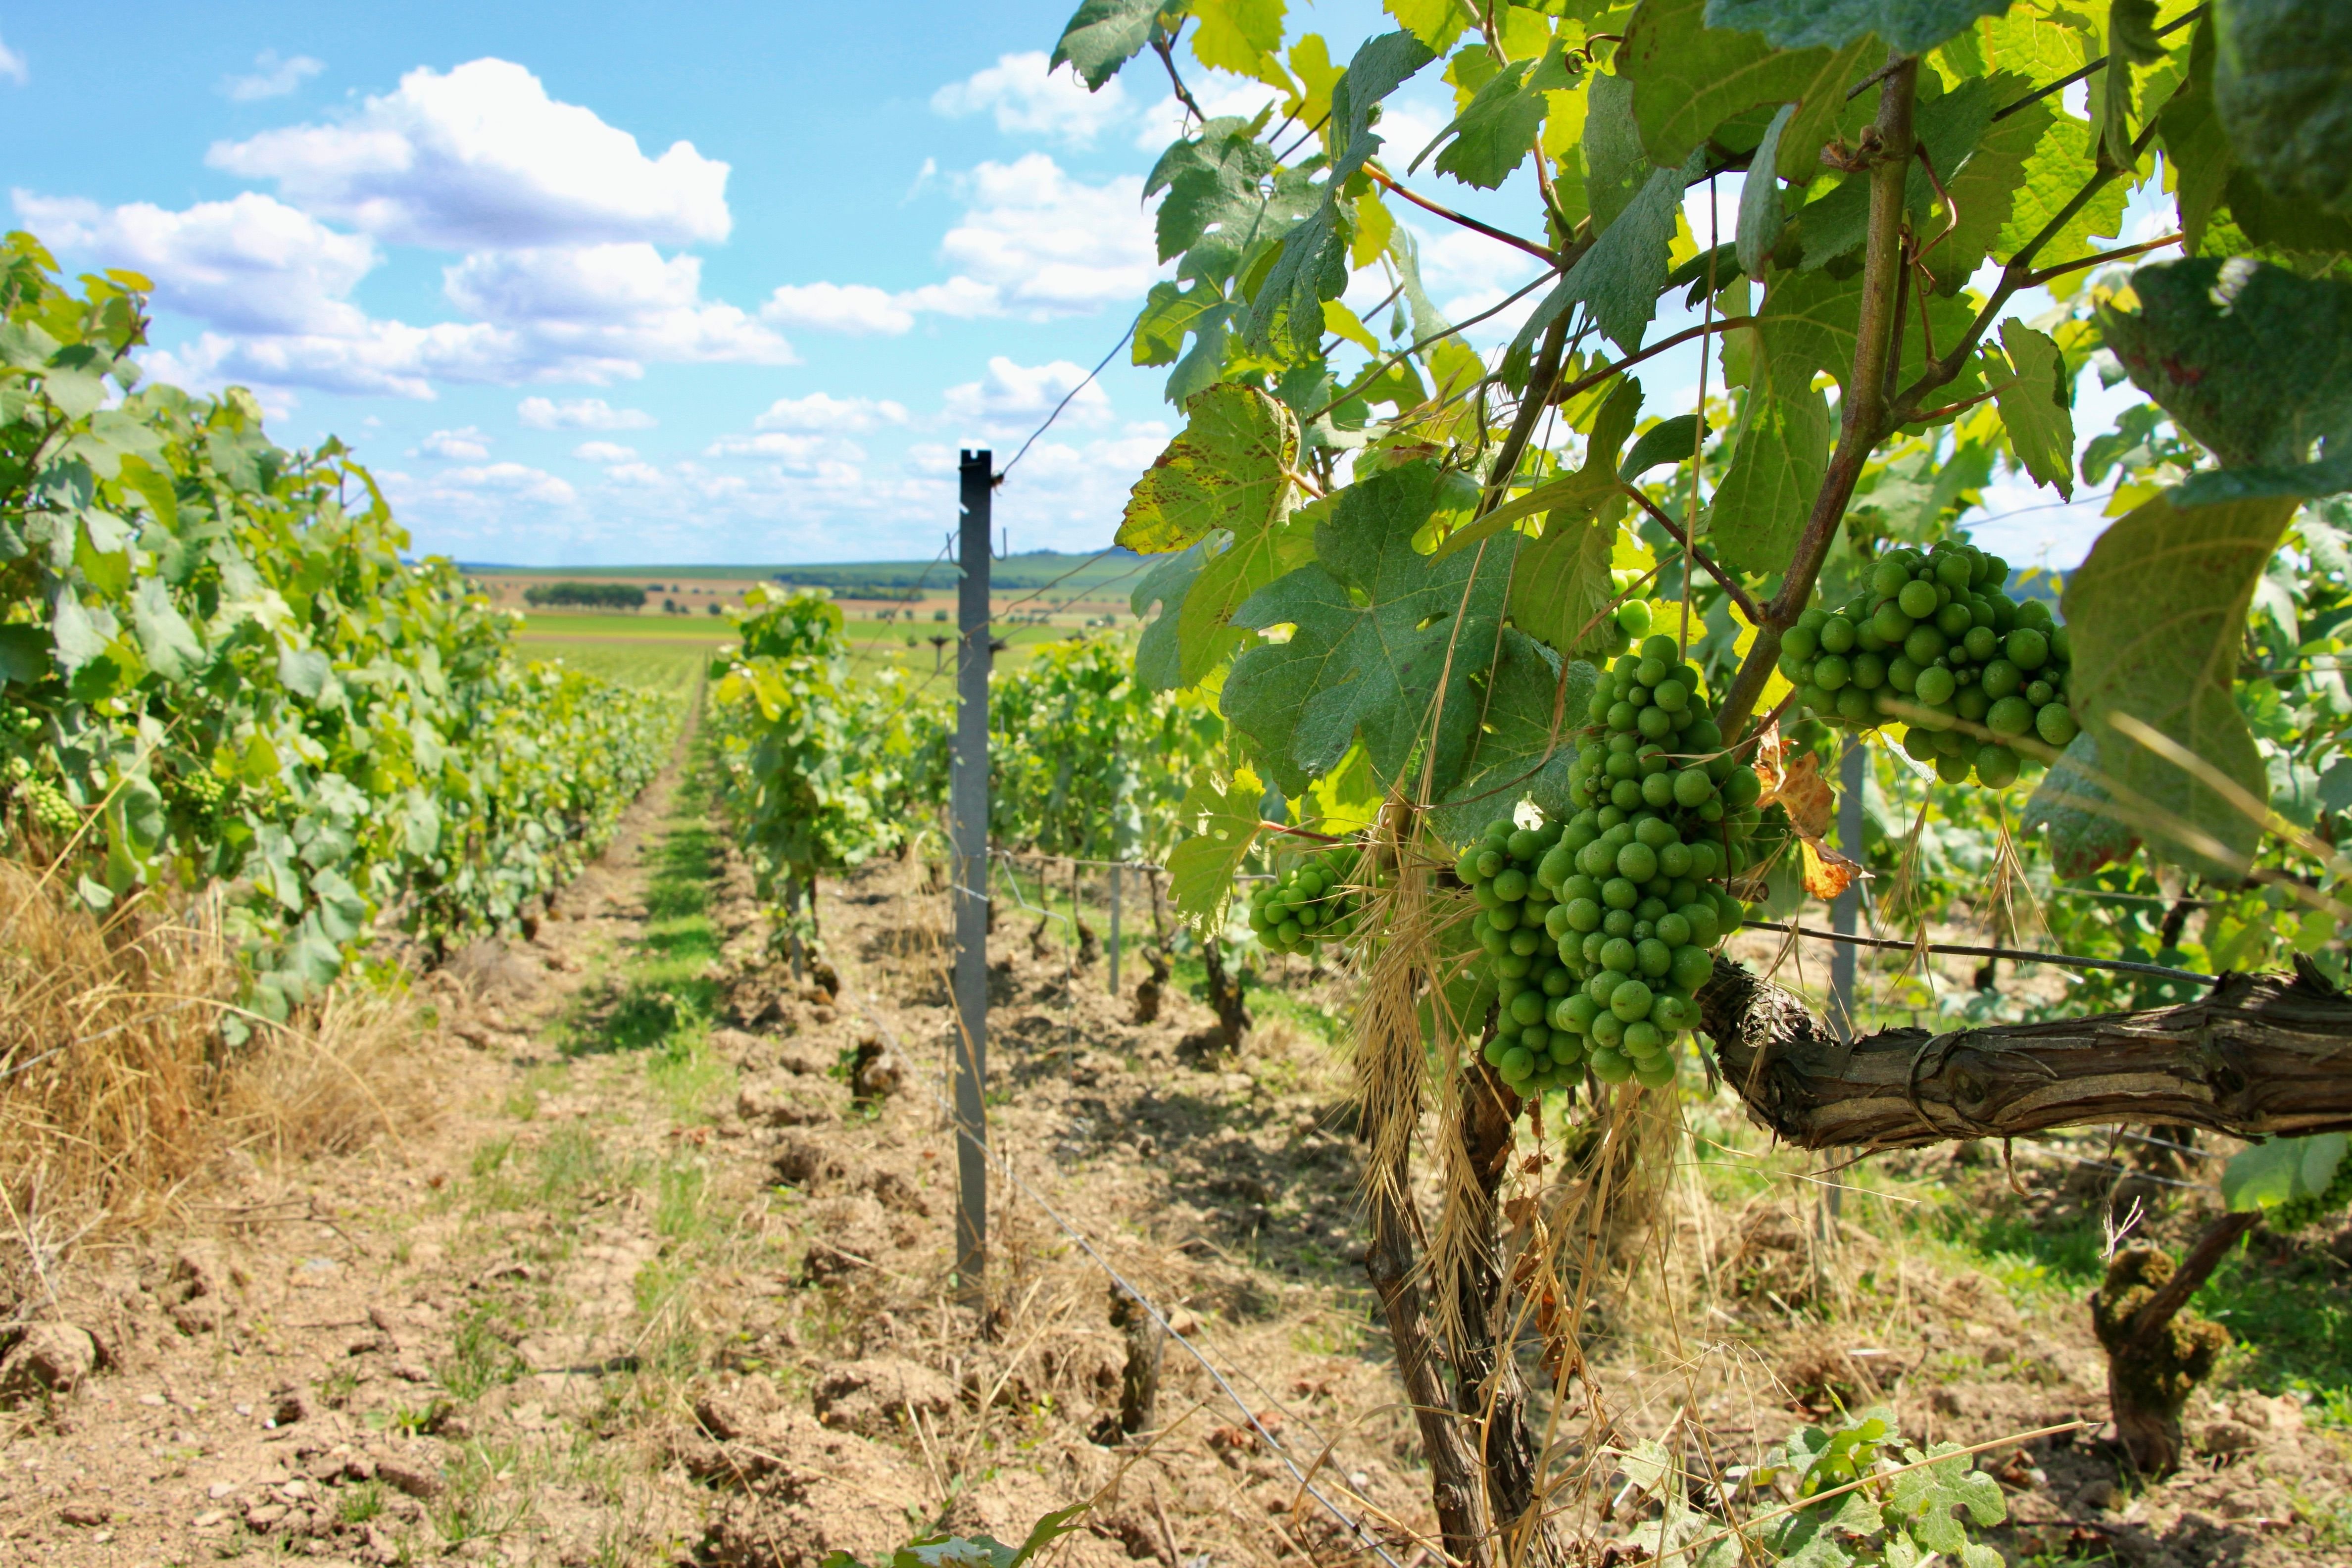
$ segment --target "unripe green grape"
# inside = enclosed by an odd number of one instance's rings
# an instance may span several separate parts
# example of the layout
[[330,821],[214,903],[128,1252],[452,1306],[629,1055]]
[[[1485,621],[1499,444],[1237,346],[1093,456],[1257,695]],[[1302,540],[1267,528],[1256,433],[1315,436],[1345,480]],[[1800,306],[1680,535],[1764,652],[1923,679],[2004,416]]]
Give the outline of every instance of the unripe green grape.
[[1653,1000],[1653,991],[1642,979],[1628,976],[1624,982],[1612,991],[1609,1002],[1610,1011],[1623,1022],[1630,1023],[1647,1017]]
[[2079,731],[2078,724],[2069,710],[2062,704],[2053,701],[2041,706],[2036,713],[2034,729],[2041,739],[2053,748],[2064,749]]
[[1940,708],[1951,702],[1957,690],[1957,683],[1949,669],[1940,666],[1930,665],[1921,670],[1913,693],[1919,702],[1933,708]]
[[2021,763],[2016,752],[2002,745],[1989,743],[1978,749],[1974,761],[1975,772],[1979,784],[1995,790],[2003,789],[2015,782],[2021,771]]
[[1614,1084],[1622,1083],[1633,1076],[1633,1068],[1631,1060],[1607,1046],[1592,1049],[1588,1058],[1588,1064],[1594,1076],[1606,1083]]
[[1922,580],[1914,580],[1905,584],[1897,592],[1896,602],[1901,614],[1914,622],[1925,621],[1936,613],[1937,607],[1934,584]]

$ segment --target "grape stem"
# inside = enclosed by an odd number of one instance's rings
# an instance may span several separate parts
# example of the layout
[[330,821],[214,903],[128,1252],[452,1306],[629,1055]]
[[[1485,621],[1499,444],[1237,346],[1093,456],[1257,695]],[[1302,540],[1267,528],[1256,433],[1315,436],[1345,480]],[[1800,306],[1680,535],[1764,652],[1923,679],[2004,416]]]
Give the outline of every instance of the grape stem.
[[1703,550],[1693,543],[1688,535],[1655,501],[1638,487],[1626,483],[1620,488],[1636,502],[1723,587],[1752,624],[1759,623],[1764,611],[1745,589]]
[[1329,845],[1337,845],[1349,842],[1346,837],[1328,835],[1300,827],[1261,819],[1257,826],[1261,831],[1290,837],[1305,838]]

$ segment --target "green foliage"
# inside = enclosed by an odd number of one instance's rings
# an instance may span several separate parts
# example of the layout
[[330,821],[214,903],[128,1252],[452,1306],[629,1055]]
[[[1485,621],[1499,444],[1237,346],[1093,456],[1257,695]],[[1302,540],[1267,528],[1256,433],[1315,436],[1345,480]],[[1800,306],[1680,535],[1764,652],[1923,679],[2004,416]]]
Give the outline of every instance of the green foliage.
[[[1079,1528],[1079,1521],[1092,1505],[1082,1504],[1052,1512],[1041,1517],[1019,1548],[1008,1546],[985,1534],[967,1538],[929,1534],[900,1548],[872,1568],[1023,1568],[1055,1540]],[[835,1550],[824,1558],[820,1568],[867,1568],[866,1564],[846,1551]]]
[[[2341,542],[2304,502],[2352,487],[2340,256],[2352,250],[2328,176],[2337,64],[2325,49],[2302,68],[2272,41],[2284,25],[2323,41],[2338,23],[2294,4],[2223,5],[2185,26],[2181,8],[2008,0],[1645,0],[1630,13],[1519,5],[1490,16],[1435,1],[1389,7],[1402,30],[1370,39],[1338,74],[1322,38],[1278,32],[1267,5],[1203,24],[1245,71],[1280,56],[1296,74],[1281,113],[1192,126],[1155,169],[1161,252],[1177,271],[1147,309],[1137,358],[1173,366],[1187,427],[1137,488],[1122,541],[1167,557],[1136,595],[1159,614],[1138,651],[1144,684],[1210,694],[1232,727],[1185,816],[1215,828],[1190,912],[1212,913],[1265,816],[1303,822],[1342,768],[1425,807],[1428,828],[1457,842],[1523,802],[1565,820],[1576,695],[1626,628],[1609,613],[1632,574],[1677,595],[1678,653],[1723,700],[1726,748],[1801,682],[1815,711],[1868,728],[1887,715],[1822,680],[1817,634],[1832,605],[1878,611],[1874,574],[1897,563],[1913,578],[2003,469],[2068,498],[2074,494],[2074,382],[2102,349],[2149,395],[2085,453],[2082,480],[2116,488],[2112,525],[2068,593],[2068,626],[2041,626],[2044,673],[2014,694],[1982,691],[2034,599],[1988,560],[1966,584],[1996,651],[1936,652],[1956,691],[1932,694],[1911,738],[1937,770],[2003,785],[2038,757],[2063,755],[2027,812],[2065,873],[2139,877],[2138,847],[2209,874],[2302,853],[2263,838],[2264,809],[2326,825],[2323,778],[2352,807],[2337,649]],[[1394,197],[1394,155],[1419,154],[1404,175],[1489,191],[1534,162],[1542,204],[1509,228],[1554,265],[1507,352],[1477,353],[1429,307]],[[1674,302],[1714,318],[1706,429],[1662,420],[1622,467],[1641,396],[1627,363]],[[2102,273],[2129,190],[2162,177],[2193,259]],[[1384,148],[1377,105],[1441,53],[1456,114],[1428,147]],[[1710,169],[1749,171],[1732,233],[1693,236],[1684,201]],[[1384,322],[1336,303],[1350,275],[1379,268],[1393,288]],[[2003,831],[1938,784],[1955,842],[1997,844]],[[2275,954],[2289,915],[2276,910],[2232,929]],[[2030,321],[2014,315],[2021,289],[2043,284],[2060,303]],[[2092,65],[2087,121],[2054,88]],[[1731,587],[1682,555],[1685,519]],[[1916,130],[1897,179],[1878,177],[1905,123]],[[2258,148],[2231,137],[2263,112],[2277,123]]]
[[2236,1212],[2263,1211],[2273,1228],[2289,1233],[2352,1203],[2352,1163],[2344,1158],[2352,1141],[2341,1132],[2272,1140],[2242,1150],[2226,1163],[2220,1182],[2226,1207]]
[[936,764],[940,722],[934,711],[919,707],[900,670],[853,681],[841,611],[820,593],[755,588],[746,597],[740,641],[713,658],[711,715],[719,763],[719,799],[751,860],[762,897],[782,891],[781,931],[803,942],[814,934],[813,917],[802,903],[818,874],[844,869],[899,844],[920,823],[913,803],[940,799],[945,772]]
[[992,838],[1003,847],[1096,859],[1158,857],[1173,847],[1175,818],[1192,767],[1205,760],[1223,740],[1224,725],[1207,699],[1196,692],[1153,690],[1140,679],[1126,648],[1110,640],[1092,638],[1067,641],[1041,650],[1021,670],[992,679],[990,692]]
[[223,888],[259,1011],[278,1017],[335,976],[381,917],[436,944],[517,921],[594,853],[667,752],[675,706],[554,664],[526,664],[514,657],[512,618],[489,609],[446,561],[405,562],[407,542],[367,473],[332,439],[314,452],[286,452],[268,439],[256,402],[240,388],[209,400],[142,381],[134,353],[143,342],[145,279],[120,272],[66,289],[38,241],[19,233],[0,249],[0,692],[15,721],[0,742],[22,851],[70,854],[83,898],[100,907],[148,889]]
[[2165,843],[2173,857],[2211,877],[2242,876],[2259,843],[2269,785],[2267,768],[2231,691],[2248,607],[2294,510],[2293,500],[2263,500],[2185,509],[2158,495],[2111,526],[2070,583],[2064,601],[2077,655],[2076,708],[2085,730],[2098,737],[2099,752],[2123,816],[2147,840]]
[[2215,7],[2219,47],[2213,87],[2233,151],[2274,194],[2286,199],[2312,201],[2341,216],[2352,216],[2352,12],[2328,0],[2221,0]]
[[625,610],[642,609],[647,599],[646,589],[630,584],[562,581],[551,584],[534,584],[525,589],[525,601],[533,605],[613,608]]

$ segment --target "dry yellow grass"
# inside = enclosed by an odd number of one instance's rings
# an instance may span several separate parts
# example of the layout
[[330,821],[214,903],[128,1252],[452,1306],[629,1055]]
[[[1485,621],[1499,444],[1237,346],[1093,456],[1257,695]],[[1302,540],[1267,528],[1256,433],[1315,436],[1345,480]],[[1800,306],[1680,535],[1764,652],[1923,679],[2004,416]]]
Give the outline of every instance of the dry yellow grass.
[[251,1038],[233,1048],[223,1041],[221,1019],[235,1014],[239,975],[211,902],[173,910],[142,900],[102,918],[86,910],[61,881],[21,862],[0,860],[0,1317],[29,1296],[46,1295],[52,1269],[79,1241],[118,1226],[153,1224],[221,1152],[236,1148],[279,1157],[350,1152],[381,1134],[413,1130],[428,1118],[433,1100],[418,1048],[417,1015],[405,997],[352,983],[336,987],[322,1004],[285,1026],[255,1020]]

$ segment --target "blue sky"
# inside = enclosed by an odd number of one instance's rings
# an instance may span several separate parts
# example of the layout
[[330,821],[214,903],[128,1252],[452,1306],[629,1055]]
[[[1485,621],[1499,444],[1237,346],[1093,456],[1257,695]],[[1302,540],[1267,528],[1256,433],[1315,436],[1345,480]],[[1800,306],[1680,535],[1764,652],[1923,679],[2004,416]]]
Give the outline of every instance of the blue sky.
[[[911,0],[882,13],[839,5],[754,6],[132,5],[110,14],[103,45],[70,7],[0,8],[0,131],[10,149],[10,222],[42,236],[68,267],[132,266],[159,283],[152,374],[193,386],[253,385],[288,444],[340,435],[378,472],[420,549],[469,560],[551,565],[927,557],[952,524],[956,448],[991,443],[1003,461],[1113,342],[1159,275],[1140,182],[1176,124],[1166,82],[1148,58],[1092,97],[1044,66],[1070,0],[965,6]],[[1157,371],[1129,368],[1121,353],[1023,463],[997,503],[1015,550],[1108,543],[1126,489],[1173,428]],[[1527,258],[1470,234],[1422,230],[1432,292],[1458,320],[1532,277]],[[2070,565],[2095,531],[2079,510],[2018,513],[2000,547]],[[1383,128],[1405,160],[1450,117],[1450,92],[1431,70],[1393,100]],[[1297,7],[1342,58],[1383,19],[1359,0]],[[1492,196],[1446,186],[1446,199],[1506,222],[1532,211],[1522,174]],[[1271,91],[1187,66],[1212,113],[1253,108]],[[1696,358],[1647,370],[1654,406],[1692,402]],[[2025,489],[1992,498],[2002,508],[2052,500]],[[1514,311],[1475,337],[1490,344],[1517,326]]]

